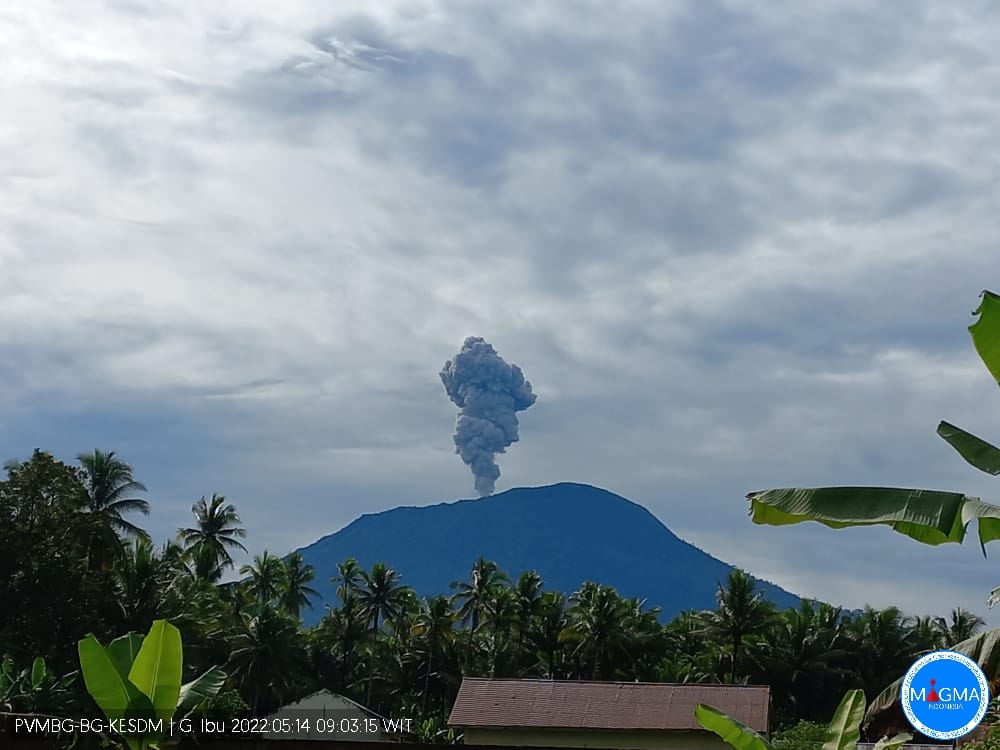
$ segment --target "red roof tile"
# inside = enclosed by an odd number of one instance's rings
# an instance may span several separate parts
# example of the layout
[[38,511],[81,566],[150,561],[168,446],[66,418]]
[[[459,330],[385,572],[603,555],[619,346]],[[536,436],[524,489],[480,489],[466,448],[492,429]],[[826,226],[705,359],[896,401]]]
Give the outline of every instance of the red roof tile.
[[694,708],[697,703],[705,703],[737,719],[759,732],[767,734],[768,726],[770,688],[763,686],[605,682],[464,678],[449,719],[449,724],[458,727],[586,728],[594,729],[693,730],[702,729],[695,719]]

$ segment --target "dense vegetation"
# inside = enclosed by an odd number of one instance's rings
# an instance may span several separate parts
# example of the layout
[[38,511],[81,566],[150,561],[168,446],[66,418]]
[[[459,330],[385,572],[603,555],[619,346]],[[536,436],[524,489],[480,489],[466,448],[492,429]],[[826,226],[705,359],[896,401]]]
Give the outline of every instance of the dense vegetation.
[[[511,578],[487,560],[472,561],[468,580],[454,582],[452,595],[420,599],[391,568],[378,563],[367,571],[349,559],[338,565],[337,599],[315,627],[303,628],[301,614],[315,603],[314,572],[296,553],[283,558],[265,552],[236,572],[232,556],[246,536],[236,507],[218,494],[194,503],[192,523],[159,548],[135,522],[151,509],[129,466],[112,453],[81,454],[75,467],[37,450],[29,461],[8,463],[0,494],[0,653],[7,656],[0,685],[0,711],[63,712],[90,706],[78,683],[58,679],[78,669],[76,641],[92,631],[103,642],[129,631],[145,632],[155,618],[166,618],[183,632],[188,677],[219,664],[230,676],[215,705],[231,711],[262,713],[322,688],[342,693],[388,716],[414,718],[424,737],[448,738],[442,731],[462,675],[682,682],[746,682],[772,685],[776,726],[803,720],[826,722],[848,688],[861,688],[870,699],[901,674],[920,653],[962,641],[983,627],[982,619],[958,609],[947,618],[906,617],[896,608],[847,613],[825,604],[803,603],[797,610],[777,611],[740,570],[720,584],[716,609],[685,613],[662,625],[657,611],[595,582],[570,593],[550,591],[531,570]],[[46,678],[34,685],[30,669],[37,656],[45,659]],[[224,582],[235,571],[242,580]]]

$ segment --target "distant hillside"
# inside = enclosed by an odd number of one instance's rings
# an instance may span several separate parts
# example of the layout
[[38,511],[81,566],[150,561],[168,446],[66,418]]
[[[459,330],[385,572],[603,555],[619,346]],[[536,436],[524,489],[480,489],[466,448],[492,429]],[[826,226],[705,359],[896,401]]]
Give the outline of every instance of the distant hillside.
[[[686,609],[713,608],[718,582],[725,580],[732,567],[677,537],[645,508],[622,497],[590,485],[565,483],[550,486],[514,489],[491,496],[421,507],[401,507],[375,514],[364,515],[341,530],[300,550],[305,560],[317,570],[314,586],[330,604],[336,601],[335,586],[329,583],[338,563],[353,556],[366,569],[381,561],[401,572],[403,582],[421,595],[448,594],[451,581],[467,579],[472,564],[481,556],[496,562],[513,579],[526,570],[538,570],[546,588],[572,593],[587,579],[615,587],[623,596],[645,598],[649,606],[661,606],[665,620]],[[772,584],[761,582],[767,597],[780,607],[797,606],[799,598]],[[304,613],[307,623],[316,622],[326,610],[320,602]]]

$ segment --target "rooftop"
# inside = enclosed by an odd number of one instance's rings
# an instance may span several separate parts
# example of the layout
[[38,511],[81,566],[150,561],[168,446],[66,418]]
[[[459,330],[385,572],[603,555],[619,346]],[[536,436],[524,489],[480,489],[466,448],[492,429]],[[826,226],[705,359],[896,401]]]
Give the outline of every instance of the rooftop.
[[574,681],[464,678],[449,719],[451,726],[490,728],[555,728],[665,730],[703,730],[694,717],[695,705],[704,703],[737,719],[758,732],[768,733],[770,687],[763,686]]

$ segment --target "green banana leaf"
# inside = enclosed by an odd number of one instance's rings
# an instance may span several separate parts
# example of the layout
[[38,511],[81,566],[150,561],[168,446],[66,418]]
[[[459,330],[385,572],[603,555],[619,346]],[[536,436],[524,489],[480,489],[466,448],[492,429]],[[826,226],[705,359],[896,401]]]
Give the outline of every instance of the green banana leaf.
[[138,633],[132,632],[113,640],[106,648],[120,674],[126,678],[130,672],[133,664],[142,646],[143,636]]
[[863,690],[852,690],[846,693],[827,728],[822,750],[855,750],[860,739],[860,725],[865,713],[866,701]]
[[1000,449],[985,441],[943,420],[937,428],[937,433],[943,438],[970,464],[981,471],[994,475],[1000,475]]
[[46,676],[47,671],[44,659],[41,657],[36,657],[33,662],[31,673],[31,687],[36,690],[40,688]]
[[[995,628],[981,633],[955,645],[950,649],[969,656],[980,666],[988,680],[992,682],[1000,678],[1000,628]],[[865,724],[869,723],[878,715],[885,711],[897,708],[900,704],[900,694],[903,676],[898,679],[882,691],[870,704],[865,715]]]
[[206,700],[216,695],[222,688],[227,676],[223,670],[216,666],[211,668],[191,682],[184,684],[181,688],[177,707],[177,711],[186,712],[196,709]]
[[[108,645],[107,650],[112,662],[124,681],[125,688],[128,692],[129,698],[128,706],[132,707],[133,714],[136,706],[143,706],[150,702],[139,700],[144,695],[129,679],[129,674],[135,659],[141,647],[143,637],[137,633],[130,633],[114,640]],[[151,713],[146,715],[146,718],[151,718]],[[131,714],[127,710],[126,717]]]
[[774,750],[767,740],[758,733],[741,722],[705,704],[699,703],[695,708],[695,716],[699,724],[706,729],[713,732],[730,745],[737,750]]
[[978,521],[978,533],[981,545],[1000,538],[1000,507],[960,493],[917,489],[869,487],[830,487],[826,488],[785,488],[750,493],[747,497],[750,503],[750,514],[754,523],[766,525],[787,525],[813,520],[833,528],[873,525],[885,525],[920,542],[931,545],[963,542],[967,525],[974,520]]
[[164,720],[169,720],[173,715],[177,707],[181,686],[183,661],[181,636],[178,628],[163,620],[155,620],[145,638],[132,665],[128,678],[143,694],[149,698],[156,716]]
[[91,634],[78,642],[78,651],[85,684],[89,693],[104,713],[110,719],[120,719],[124,717],[127,709],[148,711],[147,716],[152,716],[152,705],[146,697],[137,691],[119,671],[107,649]]
[[1000,383],[1000,297],[991,292],[984,290],[981,295],[982,300],[979,306],[972,314],[980,316],[969,328],[976,349],[987,368],[996,380]]
[[913,736],[909,733],[900,733],[891,738],[884,737],[881,739],[874,745],[873,750],[892,750],[912,740]]

